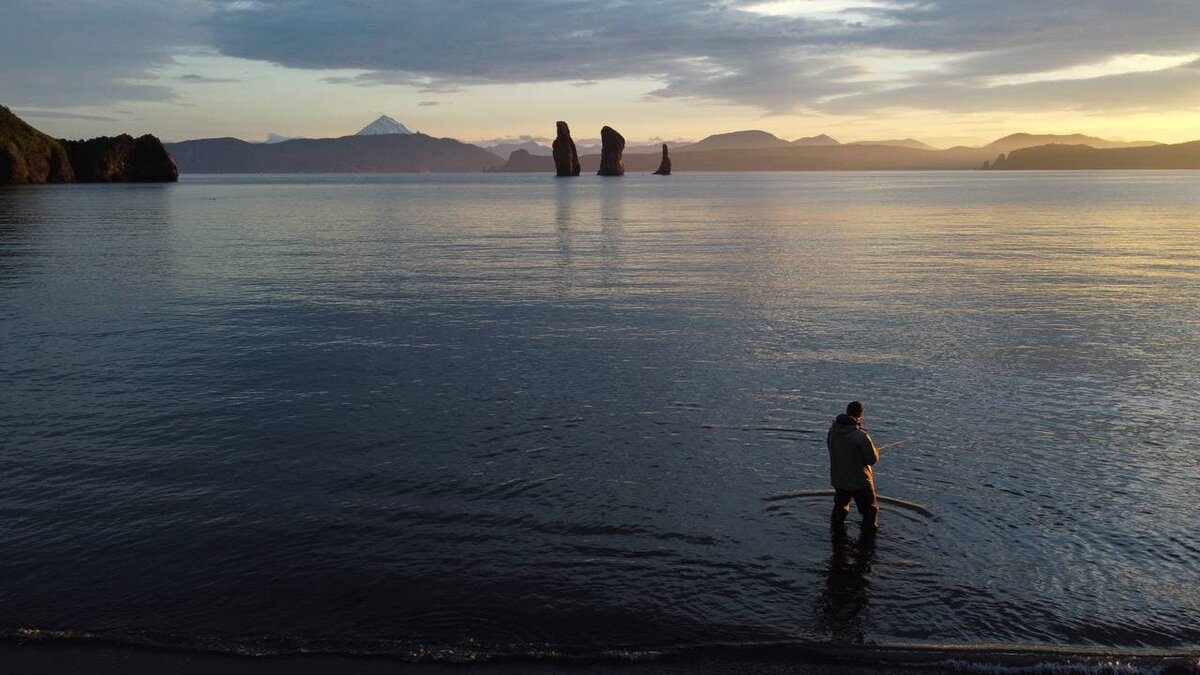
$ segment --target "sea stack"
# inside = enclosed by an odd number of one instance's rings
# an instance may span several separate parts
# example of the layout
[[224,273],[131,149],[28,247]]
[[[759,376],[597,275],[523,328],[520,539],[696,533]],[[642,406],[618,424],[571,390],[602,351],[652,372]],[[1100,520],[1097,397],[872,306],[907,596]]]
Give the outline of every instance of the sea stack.
[[579,176],[581,172],[576,147],[570,133],[567,123],[563,121],[556,122],[557,134],[552,146],[552,153],[556,169],[556,176],[561,177]]
[[671,161],[668,155],[668,146],[664,143],[662,147],[662,159],[660,165],[653,175],[671,175]]
[[625,147],[625,140],[623,136],[609,126],[604,126],[601,130],[602,149],[598,175],[605,176],[623,176],[625,172],[623,157],[623,151]]

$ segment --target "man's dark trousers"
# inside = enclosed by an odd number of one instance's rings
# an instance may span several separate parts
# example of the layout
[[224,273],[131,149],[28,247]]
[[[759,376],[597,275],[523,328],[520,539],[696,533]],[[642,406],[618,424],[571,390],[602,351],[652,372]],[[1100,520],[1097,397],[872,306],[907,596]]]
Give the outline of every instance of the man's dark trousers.
[[835,489],[835,501],[832,516],[832,526],[837,527],[842,527],[849,512],[850,501],[854,501],[858,511],[862,515],[864,527],[873,529],[878,526],[878,504],[876,491],[873,482],[869,482],[865,487],[858,490],[851,490]]

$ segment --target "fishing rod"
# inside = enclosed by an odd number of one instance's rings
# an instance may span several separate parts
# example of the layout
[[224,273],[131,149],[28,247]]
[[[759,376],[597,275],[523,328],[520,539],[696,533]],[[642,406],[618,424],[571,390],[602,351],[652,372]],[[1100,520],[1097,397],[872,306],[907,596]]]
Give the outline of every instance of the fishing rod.
[[779,432],[798,433],[807,434],[816,433],[812,430],[792,428],[764,426],[734,425],[704,424],[700,428],[707,429],[724,429],[746,431],[756,431]]
[[[724,429],[746,431],[755,431],[778,432],[809,434],[815,433],[815,430],[782,427],[764,426],[736,425],[703,424],[701,428],[708,429]],[[889,449],[912,443],[919,440],[919,437],[911,437],[876,447],[879,450]]]
[[880,446],[877,446],[877,450],[881,451],[887,449],[896,447],[914,442],[920,440],[919,437],[911,437]]

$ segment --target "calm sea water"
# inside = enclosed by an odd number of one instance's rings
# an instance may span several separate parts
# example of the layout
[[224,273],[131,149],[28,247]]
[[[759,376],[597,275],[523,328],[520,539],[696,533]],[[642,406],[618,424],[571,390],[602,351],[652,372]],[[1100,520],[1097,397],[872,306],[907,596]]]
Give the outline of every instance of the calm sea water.
[[[0,189],[0,633],[47,631],[246,650],[334,649],[429,657],[657,651],[722,643],[1046,645],[1195,650],[1200,646],[1200,504],[1200,173],[749,173],[557,180],[542,176],[330,177],[192,177],[176,185],[49,186]],[[878,470],[883,529],[873,541],[859,538],[856,514],[846,542],[829,536],[825,428],[849,399],[862,399],[877,442],[913,441],[885,452]]]

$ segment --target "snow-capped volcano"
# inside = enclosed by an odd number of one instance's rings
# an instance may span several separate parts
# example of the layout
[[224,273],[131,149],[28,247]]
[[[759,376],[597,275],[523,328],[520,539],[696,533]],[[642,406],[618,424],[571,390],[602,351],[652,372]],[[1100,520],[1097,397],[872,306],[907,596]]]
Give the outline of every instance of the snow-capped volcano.
[[413,133],[402,124],[387,115],[381,115],[379,118],[356,133],[357,136],[372,135],[403,134],[411,134]]

